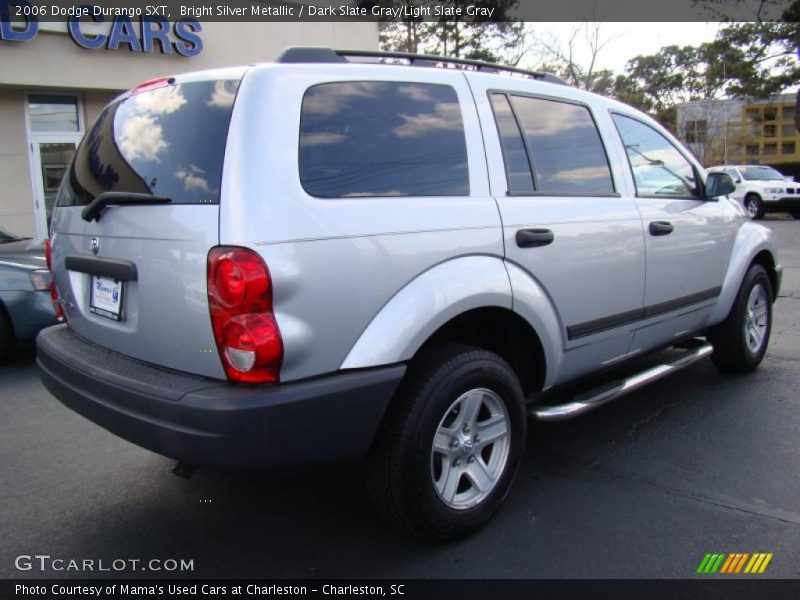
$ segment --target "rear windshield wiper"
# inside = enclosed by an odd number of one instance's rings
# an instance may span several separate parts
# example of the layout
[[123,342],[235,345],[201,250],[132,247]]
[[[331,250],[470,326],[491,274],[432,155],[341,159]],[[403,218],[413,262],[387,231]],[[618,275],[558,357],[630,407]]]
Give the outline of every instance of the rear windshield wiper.
[[85,221],[90,222],[93,220],[99,221],[102,212],[107,205],[132,205],[155,204],[165,204],[173,201],[169,198],[143,193],[121,192],[103,192],[95,197],[93,201],[83,209],[81,216]]

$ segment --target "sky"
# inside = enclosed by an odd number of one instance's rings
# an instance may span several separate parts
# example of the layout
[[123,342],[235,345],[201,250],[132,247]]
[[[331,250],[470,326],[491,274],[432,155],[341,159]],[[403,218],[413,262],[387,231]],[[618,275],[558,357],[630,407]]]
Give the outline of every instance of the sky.
[[[624,72],[627,61],[636,56],[656,53],[661,47],[671,45],[697,45],[714,39],[720,23],[686,22],[673,23],[665,22],[605,22],[600,24],[600,41],[609,40],[608,44],[598,53],[596,64],[599,69],[610,69],[618,73]],[[565,49],[572,32],[582,23],[532,23],[528,25],[535,35],[545,36],[551,34],[557,38]],[[587,45],[581,37],[582,42],[576,44],[578,62],[583,65],[588,65],[590,58]]]

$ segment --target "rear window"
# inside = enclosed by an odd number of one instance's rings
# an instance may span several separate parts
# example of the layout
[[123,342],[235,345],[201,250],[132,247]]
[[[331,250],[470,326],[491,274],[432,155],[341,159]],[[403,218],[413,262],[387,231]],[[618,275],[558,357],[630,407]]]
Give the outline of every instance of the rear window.
[[303,99],[300,124],[299,167],[301,183],[306,191],[313,196],[331,198],[366,196],[461,196],[469,194],[469,184],[466,142],[460,106],[455,89],[448,85],[399,82],[362,82],[323,83],[309,89]]
[[82,141],[59,195],[58,206],[86,205],[101,192],[118,191],[151,194],[170,198],[174,204],[217,204],[219,200],[224,152],[233,104],[240,80],[218,80],[169,85],[123,97],[109,105],[102,113]]

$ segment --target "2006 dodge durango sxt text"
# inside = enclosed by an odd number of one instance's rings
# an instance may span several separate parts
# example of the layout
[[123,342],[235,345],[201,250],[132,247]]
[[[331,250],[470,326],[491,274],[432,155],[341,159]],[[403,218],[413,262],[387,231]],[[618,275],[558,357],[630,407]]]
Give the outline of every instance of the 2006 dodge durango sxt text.
[[[525,445],[527,415],[546,421],[573,417],[707,356],[724,372],[754,370],[765,355],[781,273],[773,236],[726,196],[734,189],[729,175],[705,172],[682,146],[656,122],[624,104],[566,86],[551,76],[464,61],[329,50],[293,47],[275,63],[197,73],[149,81],[110,103],[84,138],[61,186],[53,219],[50,258],[57,302],[66,323],[43,331],[37,340],[43,383],[64,404],[125,439],[190,465],[275,467],[365,460],[369,493],[386,520],[419,537],[448,540],[473,530],[490,519],[509,491]],[[561,397],[590,374],[593,387]],[[625,364],[625,376],[608,370]],[[645,369],[636,358],[651,357]]]

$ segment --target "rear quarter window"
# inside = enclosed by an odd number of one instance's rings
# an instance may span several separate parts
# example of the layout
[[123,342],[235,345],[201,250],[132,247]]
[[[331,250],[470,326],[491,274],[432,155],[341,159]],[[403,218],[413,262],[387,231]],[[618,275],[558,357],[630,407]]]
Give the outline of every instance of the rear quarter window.
[[368,196],[463,196],[469,194],[469,183],[466,141],[460,105],[454,88],[448,85],[405,82],[352,81],[321,84],[308,89],[302,101],[299,143],[299,170],[301,183],[306,192],[316,197],[333,198]]

